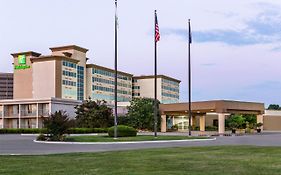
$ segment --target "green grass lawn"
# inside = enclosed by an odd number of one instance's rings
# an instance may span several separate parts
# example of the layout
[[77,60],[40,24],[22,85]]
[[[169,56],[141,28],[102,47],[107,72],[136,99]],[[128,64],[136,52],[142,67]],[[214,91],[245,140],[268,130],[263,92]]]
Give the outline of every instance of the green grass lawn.
[[122,175],[148,175],[146,174],[157,175],[176,174],[181,175],[185,174],[200,175],[228,175],[232,174],[239,175],[276,175],[281,173],[281,147],[265,147],[243,146],[217,146],[215,147],[198,147],[154,149],[123,151],[96,153],[76,153],[56,155],[34,156],[0,156],[0,175],[81,175],[79,174],[87,175],[94,174],[109,175],[113,174]]
[[100,136],[69,136],[67,137],[67,141],[78,142],[113,142],[132,141],[148,141],[167,140],[178,140],[197,139],[205,139],[208,137],[197,137],[179,136],[159,136],[156,138],[153,136],[148,136],[142,135],[134,137],[118,137],[118,139],[111,138],[113,137],[98,135]]

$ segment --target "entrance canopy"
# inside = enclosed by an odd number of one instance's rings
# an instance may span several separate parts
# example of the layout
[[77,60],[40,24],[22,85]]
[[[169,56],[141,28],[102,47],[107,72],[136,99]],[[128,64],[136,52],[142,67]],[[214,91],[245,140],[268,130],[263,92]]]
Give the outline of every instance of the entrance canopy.
[[[217,116],[217,119],[212,121],[215,123],[216,122],[218,126],[218,130],[219,134],[224,134],[225,130],[225,118],[231,114],[253,114],[257,116],[257,122],[263,123],[264,105],[263,103],[249,102],[236,101],[224,100],[215,100],[211,101],[192,102],[191,107],[192,112],[191,121],[191,125],[194,125],[196,122],[196,117],[199,118],[200,131],[205,131],[206,120],[206,116],[210,116],[208,118],[215,115]],[[177,125],[182,130],[187,130],[188,126],[188,113],[189,113],[188,109],[189,103],[176,103],[172,104],[160,104],[161,122],[161,131],[166,133],[167,128],[169,129],[173,126]]]
[[[191,103],[191,107],[192,113],[197,114],[215,113],[244,114],[255,114],[257,115],[264,114],[264,103],[250,102],[237,101],[223,100],[214,100],[210,101],[205,101],[193,102]],[[162,115],[177,114],[187,114],[188,112],[188,103],[175,103],[171,104],[160,104],[160,112]]]

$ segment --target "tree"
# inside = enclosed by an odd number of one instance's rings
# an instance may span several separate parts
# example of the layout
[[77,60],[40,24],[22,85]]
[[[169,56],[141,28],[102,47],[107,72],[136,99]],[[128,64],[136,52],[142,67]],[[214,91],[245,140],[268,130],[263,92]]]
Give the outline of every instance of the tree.
[[112,109],[107,106],[106,101],[96,101],[98,102],[92,101],[89,97],[89,99],[82,103],[82,104],[75,107],[77,116],[76,117],[76,122],[78,126],[78,127],[91,128],[105,128],[113,125]]
[[[128,114],[127,112],[128,121],[128,125],[138,129],[142,129],[153,130],[154,126],[154,99],[148,98],[133,98],[135,99],[131,100],[131,104],[128,108]],[[159,113],[159,110],[158,111],[157,113],[158,129],[160,129],[160,125],[161,121]],[[160,103],[157,99],[157,105],[158,109],[159,109],[159,105]]]
[[44,126],[47,130],[47,134],[48,134],[50,140],[57,141],[62,141],[64,140],[64,136],[67,132],[68,130],[71,126],[71,121],[66,113],[61,111],[56,111],[56,112],[52,114],[47,118],[46,117],[43,121]]
[[281,107],[277,104],[270,104],[268,107],[269,110],[281,110]]
[[234,114],[236,115],[231,115],[226,121],[227,126],[231,127],[232,129],[237,128],[241,128],[239,129],[243,128],[243,126],[245,123],[245,119],[242,115]]
[[[252,114],[243,114],[242,117],[243,117],[245,122],[244,121],[243,128],[247,128],[247,127],[252,129],[255,128],[257,122],[257,118],[256,115]],[[248,123],[248,127],[247,125]]]

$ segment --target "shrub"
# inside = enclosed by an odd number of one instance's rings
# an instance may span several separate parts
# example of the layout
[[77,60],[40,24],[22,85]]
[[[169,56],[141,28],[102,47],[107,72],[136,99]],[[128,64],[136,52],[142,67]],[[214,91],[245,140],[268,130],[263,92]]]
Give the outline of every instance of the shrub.
[[53,114],[52,114],[47,118],[43,120],[44,125],[47,129],[47,133],[49,137],[50,140],[55,141],[62,141],[65,139],[65,135],[70,127],[70,123],[71,123],[68,117],[65,112],[59,111],[57,111]]
[[41,134],[35,139],[39,141],[43,141],[47,140],[46,136],[43,134]]
[[218,131],[218,127],[216,126],[206,126],[205,130],[208,131]]
[[70,134],[80,134],[95,133],[106,133],[108,132],[108,128],[71,128],[69,129],[68,129],[67,133]]
[[[123,125],[118,125],[117,128],[117,137],[125,137],[136,136],[137,134],[137,130],[131,127]],[[108,134],[110,137],[114,137],[114,125],[112,128],[111,126],[108,130]]]

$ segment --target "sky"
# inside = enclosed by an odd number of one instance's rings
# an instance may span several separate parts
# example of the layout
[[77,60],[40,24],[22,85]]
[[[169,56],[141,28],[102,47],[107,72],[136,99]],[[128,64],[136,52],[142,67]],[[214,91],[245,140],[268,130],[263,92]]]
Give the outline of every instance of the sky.
[[[201,0],[118,0],[118,17],[119,21],[118,36],[118,66],[119,70],[138,75],[150,75],[154,73],[154,10],[157,10],[160,35],[160,40],[158,44],[158,73],[173,77],[182,81],[180,87],[180,102],[188,101],[188,72],[187,61],[188,57],[187,40],[187,21],[191,18],[192,42],[191,49],[192,71],[192,100],[196,101],[220,99],[262,102],[266,104],[281,104],[281,16],[281,1],[269,0],[237,0],[233,1],[221,0],[206,1]],[[114,64],[114,15],[115,11],[114,0],[1,0],[0,11],[0,72],[13,72],[11,53],[33,50],[46,55],[50,54],[50,47],[74,44],[89,49],[87,55],[89,62],[108,67],[113,68]]]

